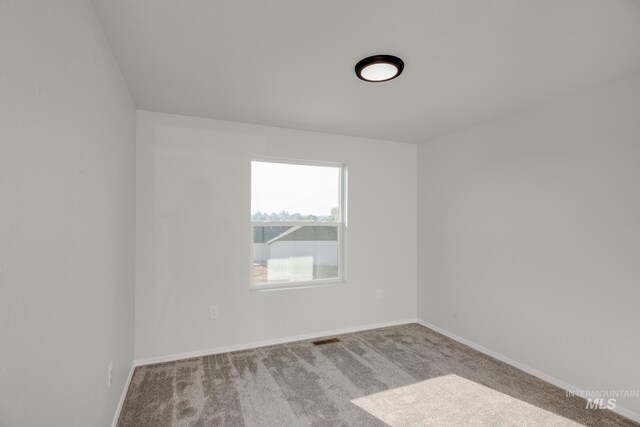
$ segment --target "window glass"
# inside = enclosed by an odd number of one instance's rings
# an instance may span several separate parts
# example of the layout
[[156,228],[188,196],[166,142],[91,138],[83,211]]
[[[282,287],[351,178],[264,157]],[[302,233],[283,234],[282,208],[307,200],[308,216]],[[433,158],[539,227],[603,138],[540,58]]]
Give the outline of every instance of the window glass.
[[341,251],[342,237],[341,208],[341,184],[342,168],[332,166],[253,161],[251,171],[252,267],[252,287],[290,286],[338,281],[341,277]]

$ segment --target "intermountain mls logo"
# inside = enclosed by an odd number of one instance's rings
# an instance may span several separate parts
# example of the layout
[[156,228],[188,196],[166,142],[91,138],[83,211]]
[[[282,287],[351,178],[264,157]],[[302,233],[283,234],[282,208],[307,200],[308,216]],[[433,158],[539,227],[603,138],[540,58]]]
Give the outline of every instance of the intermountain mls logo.
[[616,399],[622,397],[640,397],[640,390],[575,390],[571,391],[566,391],[566,397],[580,397],[587,400],[586,407],[588,409],[606,409],[613,410],[616,406]]

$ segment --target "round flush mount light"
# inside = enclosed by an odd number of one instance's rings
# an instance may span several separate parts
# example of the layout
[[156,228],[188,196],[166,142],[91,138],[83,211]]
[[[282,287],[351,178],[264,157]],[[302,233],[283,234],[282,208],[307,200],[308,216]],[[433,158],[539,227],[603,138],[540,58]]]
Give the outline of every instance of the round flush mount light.
[[390,55],[375,55],[363,59],[356,64],[355,69],[356,76],[362,80],[370,82],[383,82],[391,80],[399,76],[402,72],[404,67],[404,63],[400,58]]

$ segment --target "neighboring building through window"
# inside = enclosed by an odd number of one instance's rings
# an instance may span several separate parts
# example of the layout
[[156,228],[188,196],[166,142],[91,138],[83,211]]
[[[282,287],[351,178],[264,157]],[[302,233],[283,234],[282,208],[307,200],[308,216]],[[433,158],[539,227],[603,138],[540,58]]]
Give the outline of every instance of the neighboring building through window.
[[342,281],[343,190],[343,170],[341,166],[318,163],[296,162],[273,160],[257,160],[251,162],[251,210],[252,232],[252,287],[258,289],[319,284]]

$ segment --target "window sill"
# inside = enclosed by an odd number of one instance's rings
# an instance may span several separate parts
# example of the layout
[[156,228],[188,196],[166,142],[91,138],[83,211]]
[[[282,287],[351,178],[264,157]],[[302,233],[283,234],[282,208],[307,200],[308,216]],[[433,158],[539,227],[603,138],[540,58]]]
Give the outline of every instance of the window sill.
[[341,279],[333,279],[325,281],[319,280],[307,282],[298,282],[282,284],[279,283],[262,285],[250,285],[250,291],[253,292],[280,291],[281,290],[306,289],[311,288],[328,287],[332,286],[341,285],[345,283],[345,281]]

